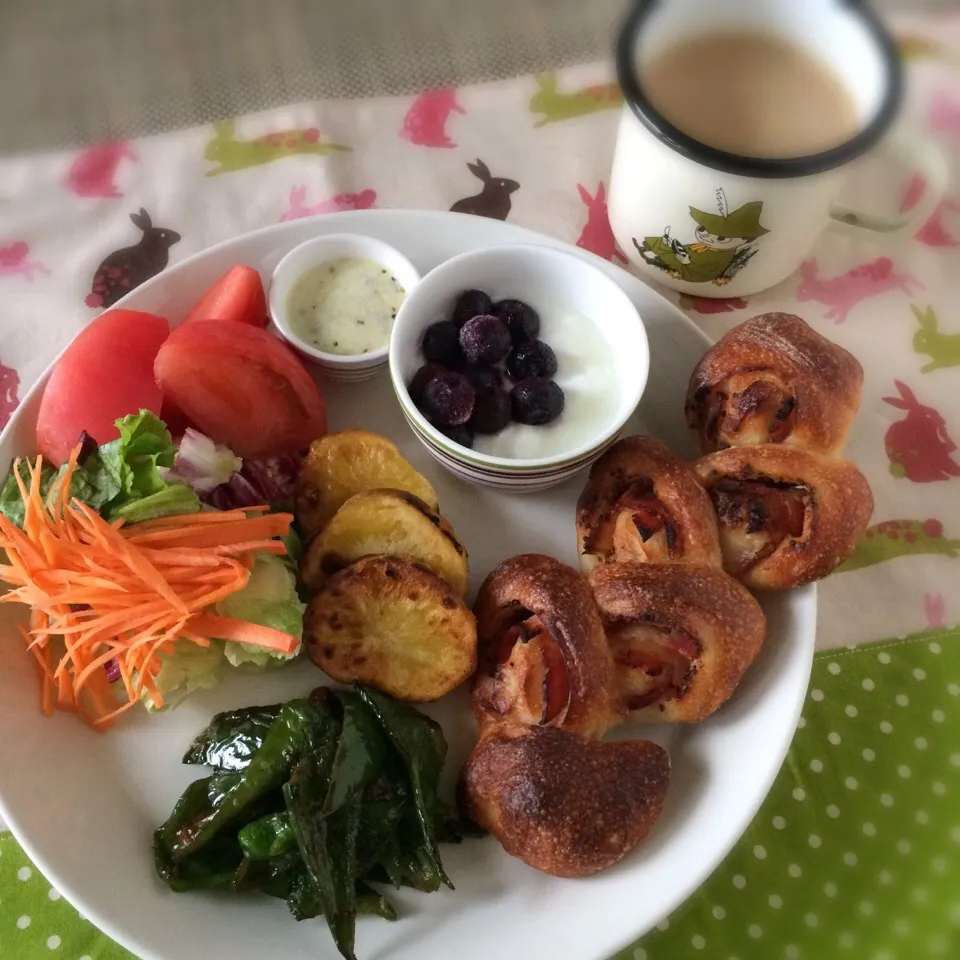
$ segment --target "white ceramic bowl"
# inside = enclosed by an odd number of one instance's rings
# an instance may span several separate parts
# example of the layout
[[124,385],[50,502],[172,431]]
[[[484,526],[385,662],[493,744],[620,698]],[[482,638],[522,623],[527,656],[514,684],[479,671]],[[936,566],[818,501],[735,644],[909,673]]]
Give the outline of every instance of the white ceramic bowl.
[[269,310],[275,325],[283,337],[306,361],[331,379],[352,382],[370,379],[386,367],[388,360],[388,345],[363,355],[340,355],[323,352],[303,340],[291,327],[287,310],[287,303],[292,288],[305,272],[324,262],[344,258],[357,258],[375,261],[391,272],[408,296],[420,281],[419,273],[409,260],[395,248],[375,238],[359,234],[333,234],[314,238],[297,246],[282,259],[274,271],[269,285]]
[[[532,493],[556,485],[591,464],[614,442],[641,399],[649,371],[649,347],[643,323],[633,303],[613,280],[587,261],[544,246],[516,244],[494,247],[453,257],[427,274],[405,301],[395,321],[389,352],[391,379],[405,417],[424,447],[446,468],[466,480],[483,485]],[[531,459],[493,455],[458,445],[432,425],[414,405],[407,388],[423,360],[420,343],[427,326],[450,316],[458,296],[467,289],[481,289],[494,300],[520,299],[541,313],[541,338],[555,347],[550,329],[560,322],[560,311],[570,311],[584,317],[583,343],[587,345],[590,338],[602,337],[608,346],[610,370],[600,372],[614,384],[616,401],[590,432],[588,439]],[[574,344],[565,354],[558,351],[560,366],[555,378],[568,397],[560,420],[585,414],[579,384],[584,382]],[[527,430],[552,430],[552,425]]]

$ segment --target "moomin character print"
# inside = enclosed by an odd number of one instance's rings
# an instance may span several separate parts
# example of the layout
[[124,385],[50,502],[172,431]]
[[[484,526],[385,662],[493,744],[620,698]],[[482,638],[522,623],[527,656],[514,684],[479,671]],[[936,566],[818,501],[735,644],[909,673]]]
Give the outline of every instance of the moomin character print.
[[725,192],[721,189],[716,192],[718,212],[712,213],[690,206],[690,215],[696,226],[694,243],[683,244],[671,235],[672,227],[668,225],[660,237],[646,237],[641,244],[635,237],[633,242],[644,261],[678,280],[693,283],[712,283],[717,286],[726,285],[743,269],[757,253],[756,241],[769,232],[760,222],[763,206],[761,201],[750,202],[730,212]]

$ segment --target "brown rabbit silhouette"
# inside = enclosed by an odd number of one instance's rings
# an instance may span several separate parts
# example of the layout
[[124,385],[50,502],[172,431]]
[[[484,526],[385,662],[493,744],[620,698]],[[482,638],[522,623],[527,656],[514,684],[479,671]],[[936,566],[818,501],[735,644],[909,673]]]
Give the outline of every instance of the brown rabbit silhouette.
[[94,275],[91,292],[85,299],[86,304],[93,308],[104,307],[109,308],[130,291],[163,270],[167,265],[169,258],[169,248],[181,239],[180,234],[172,230],[153,226],[149,215],[143,207],[138,212],[129,216],[132,222],[144,232],[138,244],[117,250],[107,256],[98,267]]
[[483,184],[483,189],[479,194],[459,200],[450,208],[452,212],[465,213],[502,220],[506,220],[511,210],[511,202],[510,195],[520,189],[520,184],[514,180],[492,177],[488,168],[484,162],[478,159],[475,163],[468,163],[467,167]]

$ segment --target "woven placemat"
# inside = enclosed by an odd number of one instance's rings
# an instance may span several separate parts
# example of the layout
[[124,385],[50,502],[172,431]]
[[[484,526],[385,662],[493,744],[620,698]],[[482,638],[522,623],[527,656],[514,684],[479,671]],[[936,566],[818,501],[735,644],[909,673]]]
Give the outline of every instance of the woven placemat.
[[[188,127],[284,104],[320,99],[404,94],[432,87],[498,80],[608,57],[618,24],[632,0],[354,0],[154,0],[145,4],[120,0],[2,0],[0,10],[0,153],[42,150],[115,137],[131,137]],[[879,8],[907,12],[958,8],[958,0],[876,0]]]

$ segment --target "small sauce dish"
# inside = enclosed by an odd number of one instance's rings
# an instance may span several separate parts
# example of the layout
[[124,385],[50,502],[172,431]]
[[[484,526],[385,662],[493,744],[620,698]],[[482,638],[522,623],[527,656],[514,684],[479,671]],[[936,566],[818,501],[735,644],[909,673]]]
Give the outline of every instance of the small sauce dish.
[[413,264],[396,249],[378,239],[358,234],[334,234],[315,237],[291,250],[276,267],[269,286],[269,311],[282,337],[309,363],[333,380],[360,381],[371,378],[387,367],[389,344],[394,321],[402,304],[421,278]]

